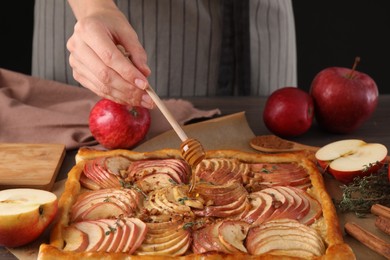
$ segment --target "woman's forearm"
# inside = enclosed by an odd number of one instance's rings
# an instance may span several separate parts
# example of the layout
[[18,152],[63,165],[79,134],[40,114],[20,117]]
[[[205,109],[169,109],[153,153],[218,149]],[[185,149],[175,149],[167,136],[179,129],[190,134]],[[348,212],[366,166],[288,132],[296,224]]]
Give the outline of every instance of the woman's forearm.
[[77,20],[92,14],[100,11],[101,10],[105,10],[113,8],[117,8],[113,0],[68,0],[69,5],[70,5],[75,16]]

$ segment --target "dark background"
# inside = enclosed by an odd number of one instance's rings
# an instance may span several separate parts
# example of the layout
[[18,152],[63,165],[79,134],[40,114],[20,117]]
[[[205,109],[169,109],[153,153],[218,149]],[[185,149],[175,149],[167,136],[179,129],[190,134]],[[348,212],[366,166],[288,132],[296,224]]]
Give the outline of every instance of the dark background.
[[[380,93],[390,93],[390,78],[387,74],[390,68],[390,41],[389,37],[390,17],[390,9],[388,5],[388,0],[377,0],[373,1],[363,0],[331,0],[327,1],[293,0],[296,28],[298,64],[298,86],[303,89],[308,90],[311,82],[317,72],[325,68],[333,66],[346,67],[351,67],[356,56],[361,56],[361,61],[357,69],[370,75],[377,83]],[[0,8],[0,67],[27,74],[31,73],[31,53],[34,0],[21,1],[1,1]]]

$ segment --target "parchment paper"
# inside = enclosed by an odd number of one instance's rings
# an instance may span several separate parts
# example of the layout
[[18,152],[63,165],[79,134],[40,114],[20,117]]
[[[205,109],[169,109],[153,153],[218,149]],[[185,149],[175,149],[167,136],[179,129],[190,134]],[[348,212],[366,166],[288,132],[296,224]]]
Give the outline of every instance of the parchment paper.
[[[245,151],[256,151],[249,146],[249,141],[254,135],[248,124],[244,112],[234,114],[190,125],[183,127],[189,137],[198,139],[202,144],[205,150],[220,149],[235,149]],[[157,150],[164,148],[180,148],[181,141],[172,129],[149,140],[133,150],[141,152]],[[375,228],[374,221],[374,216],[370,215],[365,218],[357,218],[353,213],[339,215],[341,229],[346,221],[354,221],[366,229],[385,240],[389,240],[389,237]],[[39,245],[43,242],[48,242],[49,228],[41,238],[31,245],[15,249],[10,249],[11,252],[20,259],[36,259],[38,253]],[[356,255],[358,260],[375,259],[384,259],[383,257],[369,249],[353,238],[345,234],[344,239],[351,247]],[[340,183],[336,181],[327,175],[324,175],[327,189],[332,198],[339,198],[341,194]],[[63,192],[64,180],[55,184],[54,188],[54,192],[59,195]]]
[[[254,134],[250,128],[246,119],[244,112],[238,113],[197,123],[184,126],[183,129],[189,137],[197,139],[202,145],[205,150],[222,149],[235,149],[245,151],[255,151],[249,144],[250,139],[254,137]],[[179,149],[180,147],[181,141],[177,135],[172,129],[166,132],[153,138],[142,144],[133,150],[141,152],[147,151],[151,151],[166,148],[172,148]]]

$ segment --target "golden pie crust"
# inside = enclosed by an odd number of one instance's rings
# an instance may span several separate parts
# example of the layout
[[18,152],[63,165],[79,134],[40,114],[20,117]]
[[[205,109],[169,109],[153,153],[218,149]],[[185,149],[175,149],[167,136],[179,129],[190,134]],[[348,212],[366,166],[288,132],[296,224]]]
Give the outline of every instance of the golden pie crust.
[[[130,255],[126,253],[86,252],[81,252],[63,251],[65,245],[63,234],[64,229],[71,224],[71,209],[83,189],[80,180],[86,162],[98,157],[123,156],[135,161],[146,159],[153,159],[182,158],[179,150],[171,149],[166,149],[150,152],[139,153],[128,150],[97,150],[86,148],[80,148],[76,156],[76,165],[69,171],[64,191],[59,200],[59,210],[57,218],[51,232],[49,245],[45,243],[40,245],[38,259],[143,259],[240,259],[303,259],[299,257],[275,255],[268,253],[257,255],[253,255],[242,253],[229,254],[215,253],[210,252],[201,254],[195,254],[190,252],[182,256],[158,256]],[[322,210],[322,215],[312,226],[319,230],[326,246],[325,253],[320,256],[309,257],[312,259],[355,259],[354,254],[349,246],[344,242],[335,208],[331,199],[325,188],[324,182],[321,174],[312,160],[308,159],[307,154],[303,152],[272,154],[265,154],[245,152],[234,150],[214,150],[206,152],[206,159],[217,158],[223,158],[236,159],[242,162],[249,163],[287,163],[294,162],[305,168],[309,174],[311,183],[310,194],[317,199],[321,206]]]

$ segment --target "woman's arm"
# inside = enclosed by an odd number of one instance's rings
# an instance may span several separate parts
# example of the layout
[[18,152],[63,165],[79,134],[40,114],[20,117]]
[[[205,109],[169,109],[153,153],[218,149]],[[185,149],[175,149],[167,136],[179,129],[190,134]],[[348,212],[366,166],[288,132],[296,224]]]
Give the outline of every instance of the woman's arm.
[[[69,62],[73,70],[73,75],[76,80],[100,96],[108,98],[122,104],[139,105],[149,108],[153,107],[153,102],[144,90],[148,86],[147,76],[151,73],[147,63],[147,56],[145,51],[139,41],[136,33],[122,12],[120,11],[112,0],[68,0],[77,20],[73,34],[69,39],[67,43],[67,47],[70,52]],[[123,45],[129,55],[131,62],[118,50],[117,45]]]

